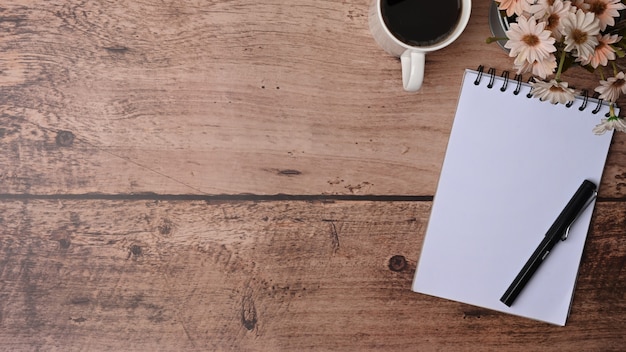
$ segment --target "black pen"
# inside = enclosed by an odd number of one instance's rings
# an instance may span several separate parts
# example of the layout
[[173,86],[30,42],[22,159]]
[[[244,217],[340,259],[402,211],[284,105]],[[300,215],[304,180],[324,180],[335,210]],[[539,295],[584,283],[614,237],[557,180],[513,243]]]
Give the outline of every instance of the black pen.
[[541,264],[545,259],[559,239],[565,240],[569,231],[569,227],[583,210],[588,206],[595,197],[597,193],[595,184],[591,181],[585,180],[581,185],[552,225],[547,232],[544,238],[515,278],[504,294],[499,300],[508,306],[511,306],[517,297]]

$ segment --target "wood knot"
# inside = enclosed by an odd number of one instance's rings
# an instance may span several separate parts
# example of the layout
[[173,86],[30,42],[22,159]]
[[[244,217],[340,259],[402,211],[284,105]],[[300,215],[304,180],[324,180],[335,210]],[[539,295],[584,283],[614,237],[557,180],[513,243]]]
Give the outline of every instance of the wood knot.
[[129,50],[129,48],[125,46],[119,45],[114,45],[112,46],[104,47],[105,50],[111,53],[116,53],[123,54],[128,52]]
[[400,255],[395,255],[389,259],[389,268],[391,271],[398,272],[402,271],[406,268],[407,264],[406,258],[404,256]]
[[481,317],[489,315],[490,313],[489,311],[482,309],[469,309],[471,310],[463,311],[463,319],[480,319]]
[[242,325],[249,331],[251,331],[256,327],[258,320],[256,308],[251,294],[249,293],[244,296],[242,301],[241,318]]
[[157,228],[158,228],[159,233],[163,236],[167,236],[172,234],[174,228],[174,224],[171,220],[167,219],[163,219]]
[[138,256],[142,255],[142,250],[141,246],[137,245],[132,245],[130,248],[130,253],[134,256]]
[[61,147],[68,147],[72,146],[75,136],[72,132],[68,131],[60,131],[57,133],[56,140],[56,144]]
[[61,249],[67,249],[69,248],[71,244],[71,240],[67,238],[61,238],[63,239],[59,239],[59,242],[58,240]]
[[70,303],[74,305],[83,305],[88,304],[90,303],[90,299],[88,297],[80,296],[79,297],[75,297],[70,300]]
[[302,172],[298,170],[292,169],[285,169],[277,171],[279,172],[277,173],[282,176],[297,176],[302,174]]

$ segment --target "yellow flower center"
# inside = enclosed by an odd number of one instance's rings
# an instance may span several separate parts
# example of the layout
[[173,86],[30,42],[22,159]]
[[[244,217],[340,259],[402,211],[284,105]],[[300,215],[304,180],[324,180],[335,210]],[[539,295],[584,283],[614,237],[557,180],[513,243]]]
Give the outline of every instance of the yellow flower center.
[[587,43],[588,35],[586,32],[579,29],[572,30],[571,37],[576,44],[584,44],[586,41]]
[[538,45],[540,43],[540,39],[535,35],[531,34],[527,34],[522,38],[522,42],[531,47]]

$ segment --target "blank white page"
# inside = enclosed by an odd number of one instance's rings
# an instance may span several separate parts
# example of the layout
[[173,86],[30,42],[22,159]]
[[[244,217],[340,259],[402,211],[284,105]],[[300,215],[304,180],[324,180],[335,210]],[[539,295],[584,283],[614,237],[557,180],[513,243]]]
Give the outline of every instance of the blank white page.
[[499,300],[583,180],[587,179],[599,185],[613,133],[598,136],[591,131],[609,109],[605,104],[597,114],[592,113],[598,102],[590,98],[586,109],[579,111],[584,99],[580,98],[570,108],[526,97],[531,88],[523,83],[519,95],[513,94],[518,81],[510,81],[505,92],[500,91],[505,79],[495,76],[493,88],[487,88],[491,76],[485,73],[478,85],[474,85],[478,72],[466,69],[455,117],[413,285],[414,291],[564,326],[569,310],[582,253],[592,214],[593,204],[588,207],[575,222],[566,241],[559,241],[510,308]]

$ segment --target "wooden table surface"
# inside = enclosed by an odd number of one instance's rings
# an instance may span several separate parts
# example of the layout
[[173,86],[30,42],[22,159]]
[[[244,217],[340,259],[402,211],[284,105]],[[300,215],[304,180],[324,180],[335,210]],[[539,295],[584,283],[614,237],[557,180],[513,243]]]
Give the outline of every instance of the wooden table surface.
[[[564,328],[414,293],[410,290],[454,113],[463,70],[481,65],[510,70],[513,62],[496,44],[487,44],[489,0],[475,0],[469,25],[457,43],[427,56],[425,86],[416,94],[402,91],[399,61],[378,48],[368,30],[369,0],[161,0],[86,1],[82,0],[8,0],[0,6],[0,349],[8,351],[287,351],[310,350],[347,351],[537,351],[609,351],[626,349],[626,133],[614,136],[582,263],[569,321]],[[565,75],[576,86],[594,88],[596,77],[584,71],[572,70]]]

